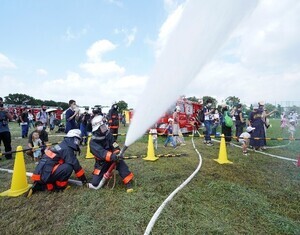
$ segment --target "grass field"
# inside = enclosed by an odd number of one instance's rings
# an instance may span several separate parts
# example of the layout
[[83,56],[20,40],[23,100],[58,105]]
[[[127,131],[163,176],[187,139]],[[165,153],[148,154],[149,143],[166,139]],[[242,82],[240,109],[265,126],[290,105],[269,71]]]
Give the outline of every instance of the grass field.
[[[153,229],[151,234],[300,234],[300,168],[296,167],[292,161],[282,160],[263,155],[257,152],[250,152],[250,156],[244,156],[241,149],[231,146],[227,147],[228,158],[233,164],[220,165],[212,159],[218,158],[219,144],[209,147],[202,143],[203,139],[199,138],[194,138],[196,146],[203,158],[203,164],[200,171],[192,181],[176,195],[163,211]],[[52,193],[46,192],[34,194],[29,200],[23,196],[15,198],[0,197],[0,209],[1,213],[0,228],[0,234],[143,234],[153,214],[169,194],[181,184],[196,168],[199,161],[198,156],[192,146],[191,137],[185,137],[187,146],[181,146],[175,150],[163,147],[164,137],[159,137],[159,146],[155,154],[181,153],[185,156],[167,158],[163,157],[154,162],[145,161],[140,158],[126,160],[131,170],[135,175],[135,185],[133,194],[127,194],[118,176],[114,190],[106,188],[96,191],[74,186],[62,193]],[[269,141],[268,146],[286,145],[281,148],[268,148],[265,152],[297,160],[300,150],[299,141]],[[125,154],[138,156],[146,154],[148,139],[146,135],[129,147]],[[80,161],[90,180],[94,161],[85,157],[87,148],[83,146]],[[18,145],[26,146],[27,139],[14,139],[21,135],[17,123],[10,124],[13,137],[13,149]],[[280,133],[279,120],[272,120],[272,128],[268,129],[268,137],[289,137],[287,132]],[[0,193],[10,188],[11,174],[0,172]],[[1,159],[0,168],[13,169],[13,161]],[[27,171],[32,172],[35,166],[31,159],[25,157]],[[63,137],[51,136],[49,141],[54,142],[60,141]],[[118,142],[122,145],[125,141],[125,136],[120,136]],[[299,125],[295,137],[300,138]],[[125,133],[127,128],[122,127],[120,132]]]

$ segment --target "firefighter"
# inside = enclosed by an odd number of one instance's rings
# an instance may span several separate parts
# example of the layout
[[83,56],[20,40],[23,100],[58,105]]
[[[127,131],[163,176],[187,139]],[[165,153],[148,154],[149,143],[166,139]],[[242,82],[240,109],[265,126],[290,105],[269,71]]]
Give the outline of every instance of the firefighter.
[[99,116],[94,117],[92,121],[93,133],[90,143],[90,150],[92,154],[93,154],[95,158],[95,162],[92,181],[89,187],[96,189],[104,175],[108,170],[113,163],[116,163],[116,170],[118,170],[119,174],[123,180],[123,182],[126,186],[128,192],[133,192],[132,185],[133,173],[129,171],[128,166],[119,154],[120,152],[120,148],[118,144],[115,140],[112,134],[108,129],[108,128],[103,121],[103,117],[99,115]]
[[34,192],[47,190],[52,191],[61,191],[65,189],[68,185],[68,181],[74,169],[77,178],[82,181],[83,185],[87,185],[87,180],[84,171],[79,162],[75,154],[78,152],[80,153],[80,149],[81,133],[79,129],[71,129],[67,134],[62,142],[46,150],[39,163],[36,167],[34,172],[31,178],[34,182],[33,186],[28,192],[27,197],[30,197]]
[[119,122],[119,118],[118,105],[114,103],[109,111],[107,119],[108,119],[108,123],[111,134],[112,133],[115,140],[116,142],[118,135]]

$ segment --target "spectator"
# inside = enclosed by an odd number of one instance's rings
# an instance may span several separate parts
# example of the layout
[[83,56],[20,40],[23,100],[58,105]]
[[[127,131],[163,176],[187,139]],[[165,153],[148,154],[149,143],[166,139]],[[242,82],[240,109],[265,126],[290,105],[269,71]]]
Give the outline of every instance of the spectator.
[[54,130],[55,126],[54,120],[55,122],[56,117],[54,112],[50,112],[49,115],[49,121],[50,131]]
[[238,104],[236,108],[234,107],[231,113],[232,116],[234,116],[235,120],[236,131],[235,136],[237,137],[237,141],[238,141],[238,137],[243,133],[243,129],[246,123],[243,117],[242,109],[242,105],[240,104]]
[[79,113],[79,109],[77,108],[76,101],[74,100],[69,100],[69,107],[66,112],[65,116],[66,120],[66,126],[65,133],[67,133],[71,130],[73,129],[77,129],[76,118],[78,118]]
[[288,131],[290,134],[290,139],[293,140],[294,140],[294,135],[296,128],[296,124],[295,120],[291,119],[289,122],[288,127]]
[[32,148],[34,160],[36,165],[37,163],[38,165],[39,159],[40,158],[42,154],[41,149],[40,147],[42,146],[42,142],[40,138],[39,137],[39,133],[37,131],[33,131],[32,136],[31,134],[32,138],[33,148]]
[[227,105],[223,105],[221,112],[222,114],[222,129],[221,127],[222,131],[222,135],[223,133],[225,137],[225,141],[227,145],[228,144],[231,142],[232,138],[231,135],[232,137],[232,127],[231,127],[227,125],[226,126],[225,117],[226,115],[230,116],[229,109],[228,111],[228,107]]
[[253,128],[249,126],[248,128],[247,126],[246,132],[241,133],[241,135],[239,137],[238,141],[244,145],[242,145],[243,153],[244,155],[248,155],[247,148],[249,147],[250,137],[251,139],[251,134],[255,128]]
[[212,106],[212,100],[210,99],[209,98],[206,102],[206,104],[203,109],[204,115],[204,125],[206,130],[204,143],[208,146],[212,146],[213,145],[211,141],[212,129],[214,113],[214,109],[210,106]]
[[28,132],[29,128],[28,126],[29,122],[28,115],[28,110],[26,106],[25,106],[20,116],[21,133],[22,138],[24,138],[28,137]]
[[79,119],[81,135],[82,138],[81,143],[82,144],[86,145],[87,143],[88,136],[87,129],[88,122],[90,121],[91,117],[91,116],[88,112],[88,108],[85,108],[85,109],[84,113],[80,115]]
[[213,119],[212,134],[212,135],[216,136],[217,132],[216,132],[218,127],[220,123],[220,118],[218,110],[216,109],[214,112]]
[[165,134],[166,130],[168,132],[168,136],[164,144],[164,147],[168,147],[167,146],[170,142],[172,146],[174,148],[176,148],[176,144],[177,144],[174,138],[173,139],[174,131],[173,133],[174,122],[173,124],[174,120],[171,118],[168,119],[168,124],[164,132]]
[[286,127],[288,123],[287,122],[287,116],[283,113],[282,112],[281,119],[281,126],[280,126],[282,131],[283,131],[285,127]]
[[44,130],[46,129],[48,121],[48,115],[46,111],[46,107],[43,103],[41,106],[41,108],[40,112],[37,113],[36,117],[36,121],[40,121],[43,124]]
[[253,111],[250,113],[249,118],[249,122],[250,126],[255,128],[253,131],[251,140],[250,141],[250,145],[256,150],[262,150],[262,148],[265,144],[265,140],[264,142],[265,137],[264,124],[262,117],[263,117],[263,109],[259,108],[258,105],[254,105],[253,107]]
[[25,153],[33,158],[34,157],[33,153],[34,147],[33,136],[32,136],[36,131],[39,135],[39,139],[41,140],[41,144],[43,147],[41,149],[42,154],[44,154],[44,150],[46,149],[45,145],[48,144],[48,134],[44,129],[43,123],[41,121],[37,121],[36,123],[35,121],[35,130],[31,133],[30,134],[28,138],[28,147],[31,148],[33,148]]
[[[9,152],[12,150],[11,145],[11,134],[9,128],[9,121],[13,119],[12,115],[4,108],[3,100],[1,96],[0,99],[0,143],[3,142],[5,152]],[[5,155],[6,159],[12,159],[12,154],[7,154]]]
[[31,110],[29,110],[28,113],[28,121],[29,119],[28,127],[31,128],[31,127],[34,128],[34,115],[33,115]]

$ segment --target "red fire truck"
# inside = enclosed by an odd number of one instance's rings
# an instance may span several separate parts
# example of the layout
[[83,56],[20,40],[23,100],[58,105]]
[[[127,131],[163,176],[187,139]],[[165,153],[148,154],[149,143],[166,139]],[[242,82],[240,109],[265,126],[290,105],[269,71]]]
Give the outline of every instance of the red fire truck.
[[170,107],[168,111],[158,120],[157,125],[157,129],[158,133],[162,133],[166,130],[165,129],[168,124],[168,119],[173,117],[173,112],[175,111],[175,107],[178,106],[180,107],[179,120],[179,125],[183,134],[192,132],[194,128],[194,125],[200,125],[200,124],[196,119],[196,115],[197,117],[198,110],[202,108],[202,104],[198,102],[194,102],[190,101],[185,98],[181,98],[177,100],[177,101],[174,105]]

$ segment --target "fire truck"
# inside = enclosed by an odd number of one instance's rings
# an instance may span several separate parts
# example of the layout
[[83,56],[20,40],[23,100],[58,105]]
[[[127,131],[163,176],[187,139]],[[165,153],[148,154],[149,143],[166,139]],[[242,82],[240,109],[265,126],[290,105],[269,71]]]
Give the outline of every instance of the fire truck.
[[169,108],[165,113],[157,122],[157,129],[158,133],[163,133],[165,130],[168,124],[168,119],[173,117],[173,115],[176,106],[180,106],[179,119],[179,125],[183,134],[190,133],[194,130],[194,125],[199,126],[200,124],[196,118],[199,109],[202,109],[202,104],[198,102],[193,102],[185,98],[179,98],[176,103]]

